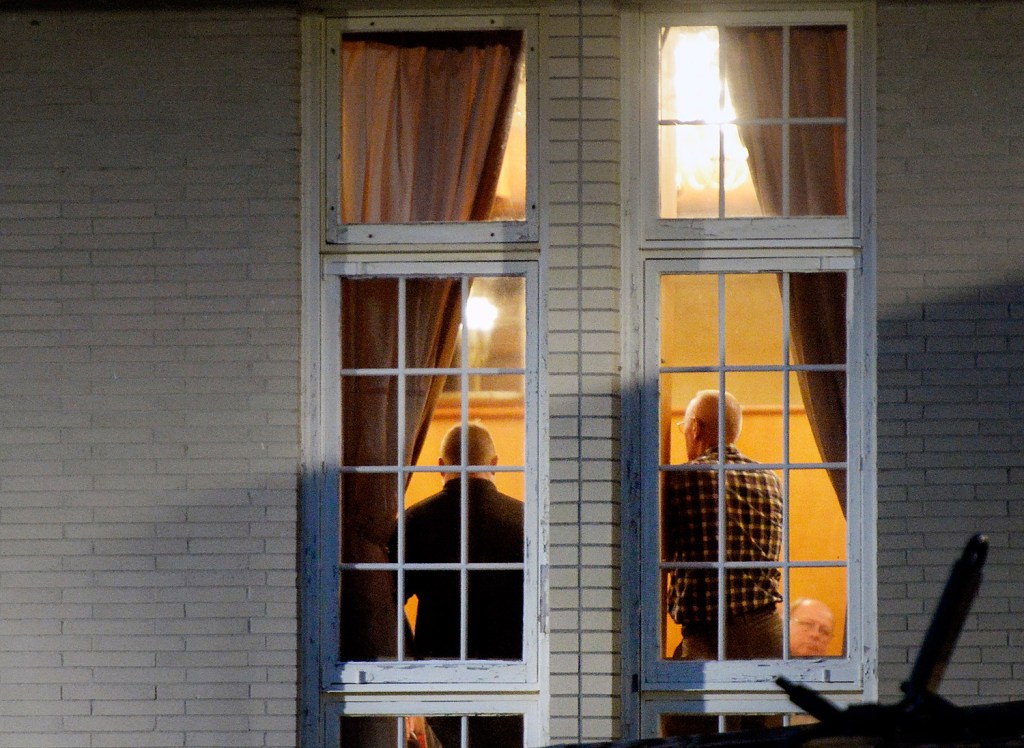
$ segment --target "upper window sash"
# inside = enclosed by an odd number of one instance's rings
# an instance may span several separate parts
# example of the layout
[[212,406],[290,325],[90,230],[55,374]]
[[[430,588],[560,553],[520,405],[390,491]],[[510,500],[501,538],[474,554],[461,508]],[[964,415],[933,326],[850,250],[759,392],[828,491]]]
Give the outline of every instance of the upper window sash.
[[[640,192],[643,241],[710,241],[736,239],[749,240],[837,240],[853,244],[859,243],[860,183],[860,83],[862,75],[858,52],[863,46],[861,38],[861,14],[856,6],[842,5],[839,10],[810,10],[786,12],[654,13],[643,16],[641,53]],[[660,104],[662,40],[666,30],[675,27],[731,27],[780,29],[785,59],[781,73],[785,81],[789,78],[788,40],[792,29],[810,26],[837,26],[846,28],[844,107],[842,117],[794,117],[792,112],[778,111],[768,119],[746,120],[747,124],[778,128],[781,154],[786,154],[790,146],[788,131],[803,125],[833,126],[844,128],[845,166],[842,185],[844,207],[839,215],[788,215],[753,217],[741,210],[731,213],[726,204],[728,197],[719,196],[719,206],[711,206],[706,217],[665,217],[661,195],[675,175],[663,173],[660,161],[664,132],[677,122],[662,121]],[[729,139],[736,140],[736,128],[725,125],[710,141],[720,149],[711,158],[728,164],[720,175],[716,163],[709,177],[718,194],[730,174],[728,159]],[[735,120],[735,112],[726,112],[677,123],[691,131],[718,131],[720,123]],[[785,156],[781,168],[784,191],[788,189],[791,177]],[[694,154],[695,146],[679,144],[684,153]],[[788,98],[786,86],[779,96]]]
[[[338,601],[340,575],[339,516],[338,496],[341,467],[336,456],[326,463],[320,514],[322,545],[319,563],[320,588],[325,598],[320,624],[320,638],[324,644],[321,668],[321,687],[327,690],[373,694],[393,691],[399,684],[406,691],[436,691],[441,683],[453,691],[482,690],[535,692],[539,679],[539,637],[541,569],[540,495],[538,472],[539,353],[537,337],[539,306],[537,265],[531,262],[467,262],[458,264],[430,262],[351,262],[335,259],[323,260],[322,321],[324,375],[321,395],[324,417],[322,436],[325,455],[342,454],[341,413],[340,340],[344,332],[340,313],[343,278],[456,278],[515,276],[525,280],[525,329],[523,377],[524,438],[522,464],[512,468],[499,464],[495,469],[524,471],[523,626],[523,655],[521,661],[467,660],[342,661],[339,644],[340,625]],[[407,472],[424,472],[426,468],[400,467]],[[465,364],[455,364],[455,369],[466,371]]]
[[[328,20],[326,24],[324,115],[325,143],[325,195],[324,218],[326,241],[330,244],[364,244],[499,243],[533,242],[537,240],[537,153],[538,147],[537,18],[530,15],[501,14],[468,16],[398,16],[383,18],[378,15]],[[343,161],[346,157],[342,143],[342,41],[346,35],[386,34],[425,35],[481,32],[481,36],[503,30],[521,32],[521,77],[510,128],[509,148],[526,150],[515,159],[520,165],[511,176],[512,188],[523,199],[522,218],[490,220],[428,220],[401,222],[366,222],[346,221],[343,216]],[[437,166],[428,164],[428,170],[436,174]],[[369,164],[379,167],[379,158]],[[504,185],[506,176],[499,177]]]

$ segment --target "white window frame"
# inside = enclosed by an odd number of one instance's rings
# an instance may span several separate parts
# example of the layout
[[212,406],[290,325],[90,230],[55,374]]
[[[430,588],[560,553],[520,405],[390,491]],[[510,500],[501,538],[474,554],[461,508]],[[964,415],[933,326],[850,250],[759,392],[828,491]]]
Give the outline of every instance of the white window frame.
[[[796,659],[693,661],[664,659],[660,651],[661,628],[664,617],[659,566],[661,521],[659,501],[660,335],[660,282],[662,274],[711,273],[846,272],[848,285],[847,304],[847,446],[848,464],[856,465],[863,449],[858,415],[863,411],[863,395],[857,362],[864,360],[855,306],[859,293],[855,284],[860,274],[855,255],[847,252],[823,257],[806,258],[716,259],[648,259],[644,264],[644,385],[641,395],[641,529],[642,565],[641,594],[642,686],[645,691],[671,690],[759,690],[779,692],[773,678],[782,675],[796,682],[823,684],[831,690],[860,690],[863,686],[864,623],[856,613],[863,609],[864,561],[858,537],[864,522],[863,489],[860,470],[846,469],[848,489],[846,558],[847,610],[846,648],[843,656],[820,659]],[[781,561],[774,566],[783,570],[805,566],[802,562]]]
[[[658,103],[660,66],[659,36],[661,28],[672,26],[783,26],[816,24],[845,25],[847,29],[847,126],[846,130],[847,162],[846,191],[847,213],[843,216],[728,218],[663,218],[659,216],[659,179],[646,179],[641,182],[640,208],[643,224],[643,238],[648,241],[784,240],[837,238],[855,242],[860,239],[861,187],[861,138],[860,115],[862,98],[856,52],[863,44],[861,37],[863,25],[859,5],[847,3],[829,3],[829,9],[808,9],[807,5],[787,11],[686,11],[644,14],[642,21],[642,66],[640,152],[643,174],[659,175]],[[783,73],[788,80],[788,69]]]
[[[326,259],[323,266],[322,362],[323,452],[327,461],[319,522],[321,528],[320,593],[335,600],[322,608],[319,636],[322,642],[321,687],[326,691],[342,693],[390,693],[396,690],[425,691],[449,691],[488,690],[536,692],[539,688],[541,557],[538,415],[539,411],[538,268],[534,262],[404,262],[376,261],[354,262],[342,259]],[[526,278],[526,337],[524,391],[525,462],[524,549],[524,617],[522,661],[342,661],[339,656],[339,623],[337,597],[339,573],[337,528],[339,524],[337,456],[341,454],[340,414],[340,314],[340,278],[345,277],[440,277],[511,275]]]
[[[874,0],[781,0],[767,9],[755,0],[725,0],[709,12],[707,3],[650,1],[643,8],[622,11],[622,131],[633,135],[624,139],[622,196],[624,317],[622,343],[624,392],[637,394],[623,399],[623,677],[622,735],[645,738],[658,735],[660,716],[665,713],[736,714],[748,713],[785,714],[800,713],[772,680],[782,673],[824,694],[838,706],[878,698],[875,446],[875,389],[876,383],[874,187]],[[849,504],[858,503],[859,519],[848,518],[848,626],[860,629],[858,644],[849,639],[844,656],[815,663],[792,660],[698,663],[650,663],[661,652],[659,621],[640,616],[650,596],[643,581],[647,566],[658,567],[659,537],[650,535],[657,513],[658,487],[649,467],[658,460],[657,427],[651,428],[650,416],[658,413],[657,382],[649,373],[644,332],[652,299],[644,294],[649,263],[667,263],[666,267],[696,272],[754,272],[768,269],[846,271],[854,276],[848,292],[850,311],[847,358],[848,388],[859,401],[847,401]],[[659,31],[663,26],[753,24],[777,26],[812,21],[848,26],[847,216],[840,217],[660,219],[658,193],[658,121]],[[710,663],[713,678],[707,681],[704,665]]]
[[[328,19],[326,25],[324,93],[325,109],[325,231],[327,244],[391,245],[472,244],[536,242],[538,234],[537,158],[538,148],[538,20],[534,14],[488,14],[466,15],[429,14],[381,16],[379,11],[354,12],[345,18]],[[524,53],[526,81],[526,213],[524,221],[427,222],[394,224],[346,224],[341,221],[340,165],[342,157],[340,139],[340,44],[343,33],[365,32],[414,31],[418,32],[492,30],[498,29],[522,30],[524,37]]]
[[[697,698],[671,697],[651,698],[645,704],[642,729],[643,734],[653,736],[659,733],[661,719],[663,715],[679,714],[696,715],[719,715],[723,717],[735,715],[783,715],[789,721],[790,717],[804,713],[795,707],[784,694],[769,694],[759,695],[754,701],[747,694],[723,693],[710,693]],[[851,702],[841,694],[837,696],[830,696],[830,701],[842,709]]]
[[[359,699],[329,700],[324,708],[325,716],[322,734],[322,745],[333,748],[340,745],[339,722],[340,717],[423,716],[462,716],[519,715],[523,716],[524,738],[523,746],[541,745],[545,741],[541,709],[535,699],[521,697],[462,697],[456,694],[439,697],[423,697],[415,698],[399,695],[389,697],[383,707],[378,700]],[[406,748],[400,732],[396,748]]]

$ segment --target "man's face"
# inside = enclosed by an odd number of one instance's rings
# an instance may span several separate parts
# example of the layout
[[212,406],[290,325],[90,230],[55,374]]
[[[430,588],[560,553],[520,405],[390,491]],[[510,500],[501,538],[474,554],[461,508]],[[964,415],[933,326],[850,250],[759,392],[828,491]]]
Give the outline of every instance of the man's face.
[[811,602],[800,606],[791,614],[790,637],[791,657],[820,657],[826,655],[826,650],[834,635],[834,626],[833,617],[825,605],[817,602]]

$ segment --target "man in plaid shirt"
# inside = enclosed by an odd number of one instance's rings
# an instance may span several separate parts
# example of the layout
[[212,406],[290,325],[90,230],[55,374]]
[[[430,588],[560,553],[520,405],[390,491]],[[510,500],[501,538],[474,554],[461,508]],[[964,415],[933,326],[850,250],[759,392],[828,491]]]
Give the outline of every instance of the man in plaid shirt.
[[[734,444],[741,427],[742,407],[732,394],[724,393],[724,459],[719,458],[719,391],[703,389],[691,400],[682,423],[689,465],[706,467],[665,472],[663,496],[663,558],[670,562],[718,563],[719,507],[725,505],[724,561],[764,564],[725,570],[725,659],[777,658],[782,656],[782,629],[776,606],[781,600],[778,569],[769,564],[780,559],[782,527],[782,489],[777,475],[740,453]],[[713,568],[671,570],[667,604],[670,616],[683,627],[683,643],[674,655],[688,659],[717,659],[718,571]],[[719,476],[724,474],[724,497],[719,493]]]

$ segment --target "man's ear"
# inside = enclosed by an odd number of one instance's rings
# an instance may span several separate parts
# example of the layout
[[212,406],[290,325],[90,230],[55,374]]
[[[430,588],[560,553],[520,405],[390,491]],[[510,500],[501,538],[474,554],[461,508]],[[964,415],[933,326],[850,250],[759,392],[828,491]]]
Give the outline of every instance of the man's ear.
[[443,458],[441,457],[439,457],[437,463],[439,466],[443,466],[446,464]]
[[498,459],[497,455],[494,455],[491,459],[489,464],[492,466],[496,466],[498,463]]

